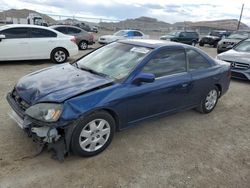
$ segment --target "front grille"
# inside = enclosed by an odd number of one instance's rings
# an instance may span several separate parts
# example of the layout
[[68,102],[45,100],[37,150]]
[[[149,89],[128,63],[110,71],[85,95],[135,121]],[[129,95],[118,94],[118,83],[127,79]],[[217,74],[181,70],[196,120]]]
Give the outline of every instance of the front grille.
[[223,44],[228,45],[234,45],[234,42],[223,42]]
[[226,61],[230,63],[231,63],[231,67],[237,69],[244,69],[245,70],[250,68],[250,65],[246,63],[243,63],[231,61]]
[[104,41],[106,39],[104,38],[100,38],[100,40]]
[[14,99],[16,103],[21,109],[21,110],[25,111],[26,109],[30,107],[30,105],[20,97],[16,91],[17,90],[13,90],[12,94],[12,98]]

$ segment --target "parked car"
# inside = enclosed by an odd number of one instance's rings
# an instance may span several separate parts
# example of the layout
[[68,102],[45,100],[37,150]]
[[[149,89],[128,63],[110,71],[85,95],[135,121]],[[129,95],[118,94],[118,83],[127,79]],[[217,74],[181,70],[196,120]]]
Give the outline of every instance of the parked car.
[[144,33],[138,30],[121,30],[117,32],[112,35],[107,35],[101,36],[98,40],[99,44],[109,44],[109,43],[123,39],[145,39],[149,38],[149,36],[144,34]]
[[91,27],[87,24],[86,24],[83,22],[79,23],[75,23],[74,26],[79,27],[84,30],[88,32],[92,31],[91,30]]
[[78,48],[74,36],[68,36],[47,27],[33,25],[15,24],[0,26],[0,61],[23,60],[46,59],[50,59],[56,63],[62,63],[66,61],[68,57],[76,55],[78,52]]
[[86,31],[80,28],[75,26],[65,25],[54,25],[50,27],[56,30],[67,35],[71,35],[75,36],[76,40],[76,42],[80,50],[86,50],[88,47],[88,45],[93,45],[95,43],[94,40],[94,36]]
[[161,36],[160,39],[163,40],[167,40],[176,42],[180,42],[186,44],[188,44],[194,46],[198,43],[199,39],[199,34],[197,32],[191,31],[175,31],[173,32],[172,32],[164,36]]
[[91,29],[91,33],[92,32],[98,33],[98,27],[97,26],[93,26]]
[[239,43],[234,47],[230,50],[225,52],[218,55],[217,54],[217,59],[222,60],[228,62],[231,66],[232,77],[245,80],[250,80],[250,39],[246,39]]
[[7,100],[14,111],[11,117],[16,120],[20,127],[41,144],[46,144],[57,152],[58,157],[62,156],[67,152],[72,151],[79,156],[92,156],[101,152],[111,143],[114,133],[132,126],[139,122],[153,117],[171,114],[175,112],[196,108],[200,113],[209,113],[214,109],[219,98],[228,90],[230,81],[230,65],[222,61],[213,59],[197,48],[182,44],[156,40],[134,39],[115,42],[97,49],[73,64],[64,64],[47,68],[25,76],[18,81],[14,88],[7,96]]
[[199,45],[202,46],[204,46],[206,44],[210,45],[214,47],[217,47],[218,42],[222,39],[230,35],[230,32],[226,31],[220,31],[217,30],[210,32],[208,35],[200,39],[202,40],[199,41]]
[[247,38],[250,38],[250,31],[237,31],[233,33],[226,38],[223,39],[218,42],[217,51],[218,54],[226,51],[232,49],[233,45],[234,46],[241,41]]

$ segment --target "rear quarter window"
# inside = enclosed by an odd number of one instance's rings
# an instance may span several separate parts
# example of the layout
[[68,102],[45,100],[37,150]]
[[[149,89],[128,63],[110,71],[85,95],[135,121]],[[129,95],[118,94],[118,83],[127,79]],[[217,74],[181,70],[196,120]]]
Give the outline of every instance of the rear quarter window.
[[196,70],[203,69],[211,67],[211,66],[206,58],[204,57],[198,52],[192,49],[186,49],[187,56],[189,64],[189,70],[192,71]]

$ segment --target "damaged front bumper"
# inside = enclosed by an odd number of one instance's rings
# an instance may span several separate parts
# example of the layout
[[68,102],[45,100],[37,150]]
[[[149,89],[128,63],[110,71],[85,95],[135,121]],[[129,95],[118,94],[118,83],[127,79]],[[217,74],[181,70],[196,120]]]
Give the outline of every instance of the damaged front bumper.
[[39,147],[38,152],[39,154],[43,149],[43,148],[47,146],[48,150],[52,150],[54,153],[53,157],[61,161],[63,160],[65,155],[69,153],[70,149],[70,145],[71,137],[73,130],[74,126],[74,122],[70,121],[71,122],[58,122],[48,123],[36,120],[30,117],[25,114],[25,109],[19,101],[13,95],[13,93],[8,93],[7,98],[8,103],[12,107],[13,111],[9,115],[19,126],[22,129],[27,133],[29,137],[32,137],[33,141],[37,143]]

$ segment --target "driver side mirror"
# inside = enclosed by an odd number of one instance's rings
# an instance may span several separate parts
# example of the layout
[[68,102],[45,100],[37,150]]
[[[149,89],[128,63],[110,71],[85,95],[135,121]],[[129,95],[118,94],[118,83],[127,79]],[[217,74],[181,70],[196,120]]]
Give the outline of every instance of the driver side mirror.
[[144,82],[145,83],[151,83],[155,81],[155,75],[150,73],[139,73],[138,75],[133,78],[132,83],[132,84],[139,85]]
[[5,35],[1,34],[0,34],[0,41],[3,41],[1,40],[6,38],[6,36]]

